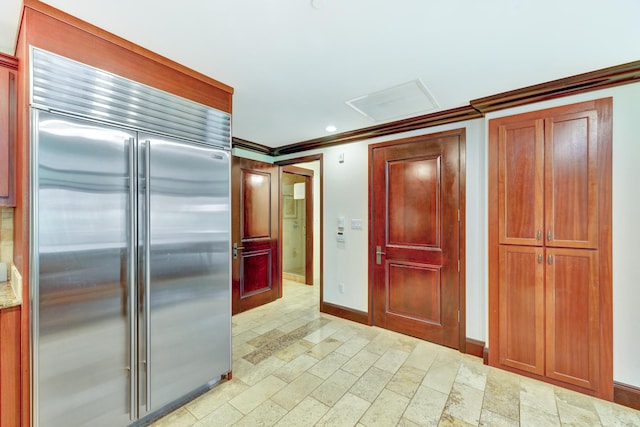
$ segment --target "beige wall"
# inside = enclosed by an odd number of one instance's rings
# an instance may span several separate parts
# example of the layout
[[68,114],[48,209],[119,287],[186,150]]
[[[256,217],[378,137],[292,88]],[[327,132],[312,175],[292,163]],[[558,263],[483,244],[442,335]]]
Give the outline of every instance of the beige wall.
[[13,261],[13,208],[0,207],[0,262],[3,262],[7,264],[7,271],[10,272]]

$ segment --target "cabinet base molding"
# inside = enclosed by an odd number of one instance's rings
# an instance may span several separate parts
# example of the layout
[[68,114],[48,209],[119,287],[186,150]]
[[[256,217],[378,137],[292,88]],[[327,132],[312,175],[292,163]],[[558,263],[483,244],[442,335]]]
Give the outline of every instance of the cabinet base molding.
[[613,401],[618,404],[632,408],[640,411],[640,388],[625,384],[624,383],[614,382],[614,388],[613,392],[614,396]]

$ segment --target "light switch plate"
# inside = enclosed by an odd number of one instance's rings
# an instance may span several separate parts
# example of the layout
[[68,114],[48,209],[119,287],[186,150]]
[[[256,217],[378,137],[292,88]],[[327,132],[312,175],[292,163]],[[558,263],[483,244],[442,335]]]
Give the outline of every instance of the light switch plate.
[[361,219],[352,219],[351,222],[351,229],[362,229],[363,225],[363,223]]

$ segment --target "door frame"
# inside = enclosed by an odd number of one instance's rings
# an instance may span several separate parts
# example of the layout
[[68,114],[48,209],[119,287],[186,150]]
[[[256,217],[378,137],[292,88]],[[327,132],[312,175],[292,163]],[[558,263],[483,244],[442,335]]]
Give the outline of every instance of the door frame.
[[314,254],[313,248],[315,238],[313,232],[313,212],[314,208],[313,197],[313,183],[314,171],[291,165],[287,165],[279,168],[279,186],[280,204],[281,208],[279,216],[280,224],[280,241],[283,242],[280,246],[279,253],[281,276],[284,279],[284,274],[283,263],[284,259],[283,250],[284,242],[283,235],[284,208],[283,175],[285,174],[296,175],[305,179],[305,234],[311,232],[311,238],[305,238],[305,284],[309,285],[313,285],[314,276],[313,261]]
[[[324,256],[323,243],[324,239],[323,222],[324,209],[323,196],[323,172],[324,174],[323,159],[324,155],[321,153],[277,161],[273,164],[282,169],[286,166],[294,165],[300,163],[306,163],[315,161],[319,161],[319,174],[312,177],[319,180],[319,236],[313,236],[319,240],[319,253],[316,255],[319,256],[319,270],[317,273],[319,276],[319,299],[320,311],[322,311],[323,299],[323,279],[324,275],[323,270]],[[279,255],[282,251],[282,227],[280,229],[279,249],[278,247]],[[279,258],[279,271],[282,272],[282,256],[280,254]],[[280,225],[282,222],[282,206],[280,212]],[[281,176],[281,171],[279,175]]]
[[373,326],[374,294],[373,290],[374,284],[375,246],[373,230],[371,226],[373,222],[373,181],[374,177],[373,170],[373,153],[374,149],[387,147],[443,137],[457,136],[459,141],[459,207],[460,211],[459,226],[459,241],[458,247],[460,264],[458,285],[459,289],[459,328],[458,350],[463,353],[467,353],[466,322],[466,127],[452,130],[399,139],[368,145],[368,164],[369,176],[368,193],[368,218],[369,224],[368,247],[368,324]]

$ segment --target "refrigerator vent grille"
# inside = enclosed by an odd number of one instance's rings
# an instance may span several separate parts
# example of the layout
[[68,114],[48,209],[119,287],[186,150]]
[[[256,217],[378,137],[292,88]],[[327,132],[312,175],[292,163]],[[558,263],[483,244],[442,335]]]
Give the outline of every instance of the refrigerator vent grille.
[[69,59],[37,48],[32,48],[31,93],[31,106],[75,115],[133,128],[186,139],[228,149],[231,149],[231,114],[204,105]]

